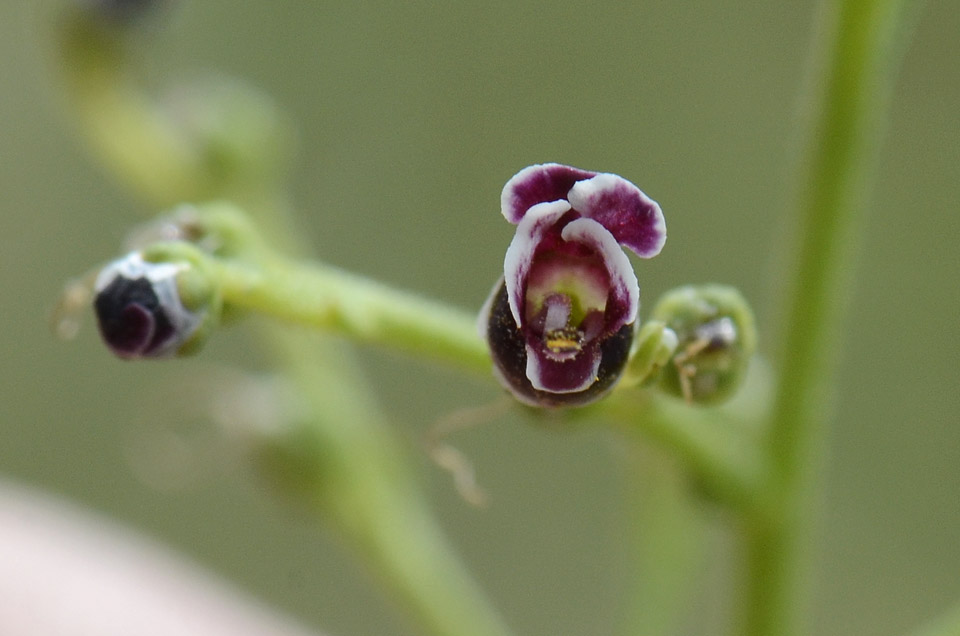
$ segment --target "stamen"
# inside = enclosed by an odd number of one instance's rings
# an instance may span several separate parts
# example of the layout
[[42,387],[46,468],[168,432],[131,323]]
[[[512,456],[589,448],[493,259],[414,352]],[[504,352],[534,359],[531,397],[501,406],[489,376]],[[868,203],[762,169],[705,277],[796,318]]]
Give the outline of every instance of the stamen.
[[559,354],[569,354],[579,352],[582,348],[584,336],[583,332],[574,327],[567,326],[562,328],[546,331],[544,335],[544,342],[546,346],[552,353]]

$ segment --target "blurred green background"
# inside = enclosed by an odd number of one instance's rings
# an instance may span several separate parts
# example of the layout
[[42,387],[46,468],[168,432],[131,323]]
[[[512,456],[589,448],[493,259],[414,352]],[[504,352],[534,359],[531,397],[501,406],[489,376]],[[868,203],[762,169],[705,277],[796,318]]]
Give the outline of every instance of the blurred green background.
[[[531,163],[553,161],[623,174],[662,204],[671,236],[661,257],[637,266],[647,308],[662,291],[681,283],[716,281],[737,285],[756,306],[764,351],[776,349],[770,335],[797,135],[795,115],[816,2],[461,3],[247,3],[186,1],[140,30],[143,76],[150,87],[166,86],[180,76],[215,69],[247,79],[276,97],[300,126],[300,153],[291,179],[304,231],[324,260],[467,308],[479,307],[499,271],[513,229],[499,215],[499,189],[514,172]],[[150,436],[191,411],[172,407],[187,380],[228,365],[259,369],[261,358],[244,328],[224,329],[197,360],[143,364],[114,361],[100,345],[89,317],[78,340],[65,344],[52,337],[47,319],[64,281],[111,257],[132,224],[154,212],[116,185],[86,154],[58,91],[49,30],[60,4],[46,1],[0,3],[0,248],[1,332],[0,474],[64,495],[160,539],[275,605],[335,634],[414,634],[346,552],[224,453],[172,483],[138,477],[131,456],[176,466]],[[826,468],[822,559],[817,570],[815,625],[819,634],[882,636],[900,633],[960,598],[960,297],[957,284],[960,235],[960,4],[928,1],[900,75],[845,324],[836,418]],[[446,529],[511,625],[524,636],[613,633],[626,599],[628,541],[620,439],[604,431],[548,432],[514,413],[455,440],[476,462],[493,504],[479,511],[458,500],[446,476],[415,455]],[[413,452],[424,429],[458,407],[486,404],[500,395],[495,384],[386,352],[363,350],[365,367]],[[708,509],[714,528],[690,634],[718,633],[725,619],[732,543],[721,516]]]

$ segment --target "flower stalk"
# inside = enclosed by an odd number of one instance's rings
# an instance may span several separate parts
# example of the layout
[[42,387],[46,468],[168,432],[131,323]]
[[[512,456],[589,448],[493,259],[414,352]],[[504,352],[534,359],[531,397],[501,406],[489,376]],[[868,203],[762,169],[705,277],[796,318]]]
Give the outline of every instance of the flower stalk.
[[305,264],[276,257],[261,264],[235,261],[212,260],[212,269],[221,284],[225,302],[231,306],[318,329],[342,334],[360,342],[382,344],[390,348],[429,357],[475,371],[489,371],[490,361],[486,347],[475,331],[475,316],[445,304],[420,297],[321,263]]
[[817,57],[808,116],[810,134],[796,212],[798,221],[796,254],[785,290],[783,306],[785,321],[780,339],[779,384],[771,417],[768,449],[770,457],[766,500],[775,506],[772,515],[747,523],[747,585],[742,630],[746,636],[791,636],[806,633],[805,615],[812,537],[815,531],[817,476],[821,473],[823,441],[829,416],[839,330],[844,300],[849,294],[857,232],[861,222],[869,178],[876,163],[881,126],[893,84],[905,13],[911,4],[905,0],[844,0],[822,3],[821,21],[813,49]]

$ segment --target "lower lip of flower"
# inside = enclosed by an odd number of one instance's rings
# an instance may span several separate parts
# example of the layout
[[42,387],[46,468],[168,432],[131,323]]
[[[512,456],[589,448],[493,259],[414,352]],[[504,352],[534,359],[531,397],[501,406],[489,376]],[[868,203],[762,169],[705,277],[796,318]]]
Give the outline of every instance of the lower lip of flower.
[[558,361],[566,360],[578,353],[586,343],[597,337],[603,331],[603,313],[606,307],[610,278],[601,259],[591,254],[584,256],[547,252],[537,255],[528,277],[524,297],[524,326],[540,334],[548,355]]
[[[543,323],[535,334],[541,340],[549,358],[558,364],[573,360],[587,346],[598,347],[601,357],[595,380],[582,391],[559,393],[535,389],[527,373],[527,329],[536,329],[528,324],[524,329],[517,325],[511,312],[505,285],[501,285],[493,298],[486,325],[487,337],[498,376],[515,397],[528,405],[552,408],[586,405],[605,395],[615,384],[621,375],[628,358],[634,334],[634,323],[624,325],[614,332],[605,336],[601,334],[603,318],[602,312],[594,310],[576,327],[568,325],[544,330],[552,306],[565,306],[572,301],[564,295],[556,292],[545,299],[546,309],[540,316]],[[554,309],[555,315],[559,310],[560,318],[554,315],[550,320],[565,318],[563,309]]]

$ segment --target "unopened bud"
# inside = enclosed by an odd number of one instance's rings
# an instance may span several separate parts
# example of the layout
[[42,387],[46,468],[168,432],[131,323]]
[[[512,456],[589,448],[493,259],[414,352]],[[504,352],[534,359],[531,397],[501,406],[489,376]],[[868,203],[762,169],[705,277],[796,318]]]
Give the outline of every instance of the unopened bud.
[[756,337],[754,318],[749,304],[735,288],[720,285],[682,286],[663,295],[652,312],[652,318],[661,321],[676,333],[679,342],[670,364],[665,365],[660,376],[660,387],[669,392],[681,396],[689,403],[710,404],[720,402],[732,396],[745,376],[749,360],[755,349]]
[[157,358],[188,354],[196,350],[220,314],[220,301],[209,280],[188,261],[154,262],[145,259],[142,252],[134,252],[103,267],[94,284],[94,307],[102,337],[113,353],[122,358]]

